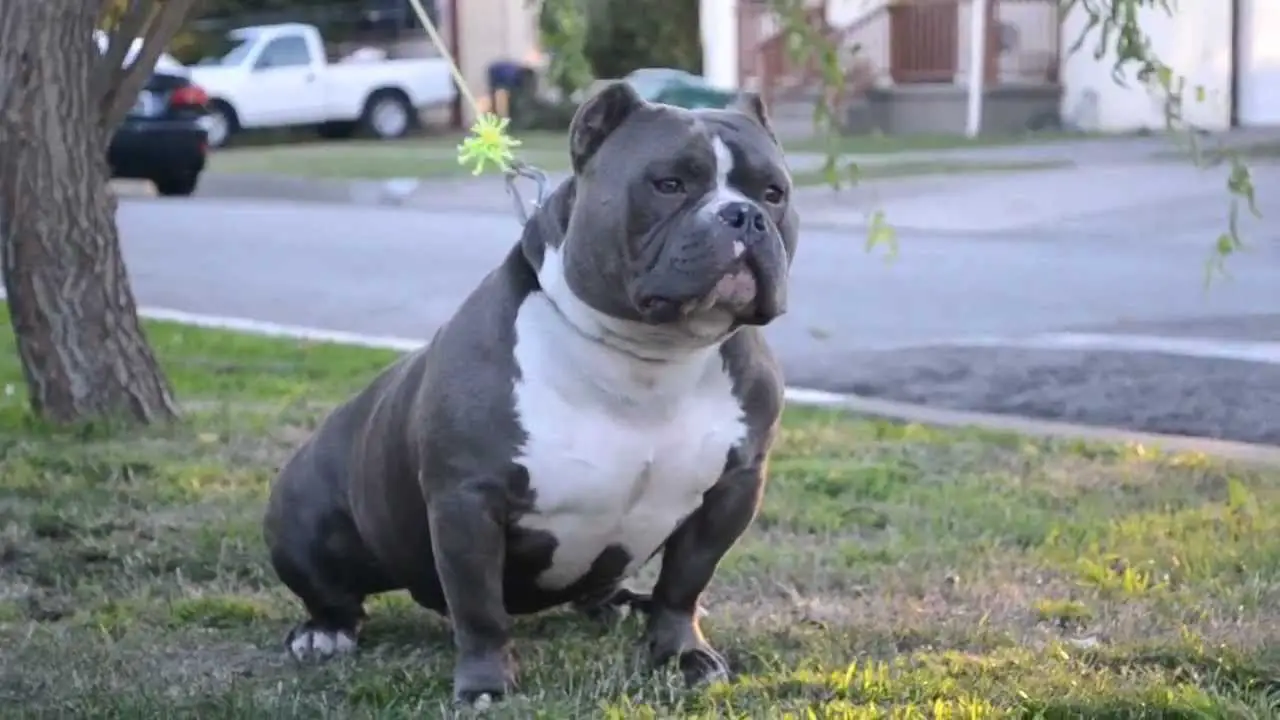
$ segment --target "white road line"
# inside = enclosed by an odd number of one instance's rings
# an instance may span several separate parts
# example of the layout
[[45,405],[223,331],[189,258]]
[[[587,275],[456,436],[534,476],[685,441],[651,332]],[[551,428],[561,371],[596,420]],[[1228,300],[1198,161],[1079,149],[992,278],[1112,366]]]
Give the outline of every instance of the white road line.
[[426,344],[426,340],[418,340],[388,336],[379,336],[276,323],[243,318],[191,313],[183,311],[163,308],[144,307],[139,309],[139,315],[147,319],[171,322],[199,327],[231,331],[260,336],[287,338],[317,342],[325,342],[352,346],[410,352]]
[[[139,315],[147,319],[173,322],[192,326],[225,330],[270,337],[279,337],[405,352],[413,351],[426,344],[426,340],[418,340],[387,336],[377,336],[274,323],[249,319],[190,313],[183,311],[161,308],[140,308]],[[824,391],[801,388],[786,388],[786,400],[800,404],[827,406],[836,406],[848,400],[844,395]]]
[[[1113,351],[1145,351],[1192,357],[1240,360],[1280,365],[1280,342],[1240,341],[1212,338],[1066,333],[1047,333],[1020,338],[974,338],[947,344],[963,346],[1014,347],[1037,349],[1079,349]],[[388,336],[381,336],[278,323],[244,318],[195,313],[159,307],[141,307],[138,314],[144,318],[206,328],[225,330],[268,337],[277,337],[404,352],[410,352],[426,344],[427,340]],[[836,406],[847,402],[850,396],[810,388],[788,387],[784,393],[788,401],[809,405]],[[4,299],[6,293],[0,288],[0,299]]]

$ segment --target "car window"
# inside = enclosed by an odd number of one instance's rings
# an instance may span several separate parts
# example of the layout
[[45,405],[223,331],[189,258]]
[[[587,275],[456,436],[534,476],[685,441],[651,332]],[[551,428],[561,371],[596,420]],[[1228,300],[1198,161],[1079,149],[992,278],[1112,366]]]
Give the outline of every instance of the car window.
[[301,36],[284,36],[270,41],[260,54],[254,68],[273,68],[305,66],[310,64],[310,55],[308,45]]

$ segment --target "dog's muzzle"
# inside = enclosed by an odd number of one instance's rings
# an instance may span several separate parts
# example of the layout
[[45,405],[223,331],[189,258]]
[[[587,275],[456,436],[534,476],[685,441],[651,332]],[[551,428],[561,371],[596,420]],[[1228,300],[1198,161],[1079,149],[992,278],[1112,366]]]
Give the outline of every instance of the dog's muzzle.
[[711,227],[690,239],[665,246],[658,267],[664,272],[641,279],[632,294],[637,308],[646,321],[654,323],[675,322],[685,317],[718,308],[730,313],[738,324],[759,326],[767,324],[785,312],[787,259],[779,231],[763,209],[749,201],[729,201],[715,210]]

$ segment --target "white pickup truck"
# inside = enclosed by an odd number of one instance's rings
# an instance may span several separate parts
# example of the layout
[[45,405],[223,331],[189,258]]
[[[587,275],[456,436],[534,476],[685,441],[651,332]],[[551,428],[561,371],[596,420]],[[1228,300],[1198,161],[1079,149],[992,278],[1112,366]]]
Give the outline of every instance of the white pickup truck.
[[366,59],[357,55],[330,63],[320,31],[310,24],[289,23],[236,28],[227,34],[228,50],[219,56],[207,58],[190,67],[191,80],[205,90],[210,97],[209,146],[222,147],[236,130],[309,125],[320,126],[329,137],[345,136],[358,127],[369,134],[383,139],[403,136],[418,121],[418,110],[452,102],[457,91],[447,64],[443,58]]

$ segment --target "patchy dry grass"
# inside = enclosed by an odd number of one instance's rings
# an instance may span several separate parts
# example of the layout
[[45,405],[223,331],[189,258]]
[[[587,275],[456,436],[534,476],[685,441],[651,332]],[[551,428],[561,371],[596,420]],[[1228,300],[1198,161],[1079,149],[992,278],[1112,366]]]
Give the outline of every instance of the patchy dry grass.
[[[1280,474],[1133,448],[1064,443],[864,421],[827,412],[791,410],[773,466],[767,506],[747,536],[725,561],[709,596],[706,629],[740,674],[730,683],[691,693],[639,664],[634,620],[609,632],[563,611],[524,620],[517,625],[523,692],[491,714],[510,718],[858,718],[862,717],[1271,718],[1280,701]],[[274,469],[323,409],[392,358],[389,353],[267,340],[152,323],[149,332],[192,413],[187,426],[141,436],[94,428],[54,433],[24,419],[20,390],[0,397],[0,716],[81,718],[436,717],[446,714],[452,653],[445,625],[397,593],[375,599],[359,656],[316,667],[298,667],[285,659],[279,642],[299,611],[269,570],[259,533],[261,506]],[[8,334],[0,336],[0,383],[19,384]]]

